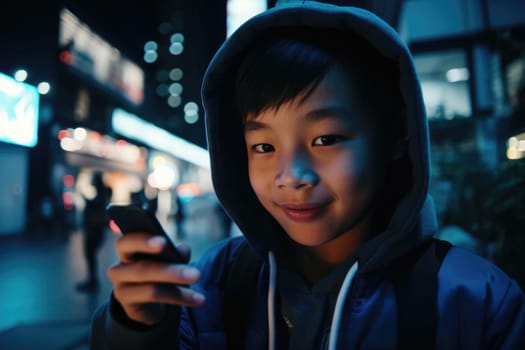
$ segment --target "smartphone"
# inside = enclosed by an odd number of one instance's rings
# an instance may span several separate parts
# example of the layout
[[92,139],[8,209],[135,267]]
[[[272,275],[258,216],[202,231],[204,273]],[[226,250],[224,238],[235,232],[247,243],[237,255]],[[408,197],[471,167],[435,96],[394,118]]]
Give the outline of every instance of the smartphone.
[[114,221],[124,235],[134,232],[147,232],[156,235],[162,236],[166,239],[167,243],[163,251],[157,254],[151,254],[137,253],[131,258],[134,260],[150,260],[171,262],[180,263],[186,262],[169,237],[164,230],[154,213],[142,207],[135,205],[121,205],[109,204],[106,209],[109,218]]

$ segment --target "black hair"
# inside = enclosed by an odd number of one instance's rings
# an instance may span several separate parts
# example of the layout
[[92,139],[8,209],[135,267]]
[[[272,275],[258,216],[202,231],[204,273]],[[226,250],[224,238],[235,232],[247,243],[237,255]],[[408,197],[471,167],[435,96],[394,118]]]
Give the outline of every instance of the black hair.
[[[258,40],[249,48],[238,69],[235,86],[235,97],[239,115],[245,120],[269,109],[276,109],[299,96],[305,100],[317,86],[329,70],[336,65],[359,81],[359,89],[356,89],[370,110],[372,124],[377,125],[378,137],[381,142],[381,148],[386,152],[407,140],[405,106],[399,85],[400,77],[398,63],[382,55],[368,42],[359,35],[332,29],[319,30],[302,27],[281,29],[274,32],[269,32]],[[381,195],[381,207],[378,220],[382,221],[381,226],[386,225],[399,198],[409,190],[412,180],[407,151],[390,165],[385,182],[385,191]]]
[[306,99],[323,78],[330,68],[337,64],[360,81],[357,91],[365,101],[370,101],[367,105],[372,111],[372,115],[377,116],[373,122],[381,125],[381,139],[385,140],[387,147],[406,136],[404,112],[404,103],[399,86],[399,69],[397,63],[381,55],[372,45],[356,34],[351,34],[333,29],[319,30],[300,28],[289,28],[269,33],[254,44],[248,51],[237,73],[235,96],[238,110],[243,119],[272,108],[276,109],[303,93],[302,99]]

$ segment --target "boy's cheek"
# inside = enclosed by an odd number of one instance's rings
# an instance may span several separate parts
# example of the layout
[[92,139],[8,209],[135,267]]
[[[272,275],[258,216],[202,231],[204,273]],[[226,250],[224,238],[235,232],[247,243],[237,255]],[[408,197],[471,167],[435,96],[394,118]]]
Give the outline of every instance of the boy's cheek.
[[264,193],[264,185],[255,179],[251,177],[250,178],[250,184],[253,190],[259,199],[260,201],[260,194],[263,193]]
[[265,203],[266,201],[266,196],[267,196],[271,193],[271,189],[268,187],[270,187],[267,182],[265,182],[261,181],[261,178],[254,179],[253,177],[250,177],[250,183],[251,187],[255,194],[257,198],[262,205],[266,207]]
[[272,165],[268,161],[254,160],[248,160],[248,169],[249,179],[252,187],[255,191],[255,187],[261,187],[265,183],[270,183],[272,176]]

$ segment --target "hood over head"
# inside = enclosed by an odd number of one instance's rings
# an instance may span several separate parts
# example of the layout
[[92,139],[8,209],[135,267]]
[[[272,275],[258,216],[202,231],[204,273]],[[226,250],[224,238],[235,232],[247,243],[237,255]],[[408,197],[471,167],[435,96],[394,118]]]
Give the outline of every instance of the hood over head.
[[399,85],[406,110],[406,131],[408,138],[408,171],[412,178],[410,189],[398,202],[386,230],[363,244],[356,253],[360,261],[361,272],[371,271],[383,267],[433,234],[436,225],[432,203],[427,197],[429,177],[429,147],[427,122],[419,83],[410,52],[393,28],[372,13],[359,8],[338,6],[310,1],[305,1],[270,9],[247,21],[223,43],[209,65],[204,77],[202,88],[202,99],[205,112],[207,137],[214,188],[220,201],[248,240],[264,257],[269,249],[280,255],[285,232],[259,202],[251,187],[249,180],[243,123],[235,101],[235,84],[238,68],[254,42],[262,40],[269,32],[276,33],[291,27],[322,31],[336,29],[341,33],[354,34],[328,38],[342,45],[352,46],[352,37],[356,34],[368,41],[380,54],[397,63],[399,70]]

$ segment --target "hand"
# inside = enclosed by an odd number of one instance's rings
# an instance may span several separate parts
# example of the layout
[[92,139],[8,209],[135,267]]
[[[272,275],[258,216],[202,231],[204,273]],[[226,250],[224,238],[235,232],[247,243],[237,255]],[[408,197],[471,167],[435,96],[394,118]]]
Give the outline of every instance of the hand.
[[[143,260],[137,261],[130,258],[137,253],[157,254],[161,252],[167,242],[164,238],[145,233],[133,233],[124,235],[116,241],[116,250],[120,261],[108,269],[107,274],[114,286],[114,296],[119,301],[128,317],[133,320],[148,325],[152,325],[161,321],[164,315],[165,304],[196,306],[202,305],[205,300],[203,295],[186,287],[197,282],[200,276],[200,271],[185,264]],[[190,250],[189,246],[180,244],[177,248],[186,258],[189,262]]]

